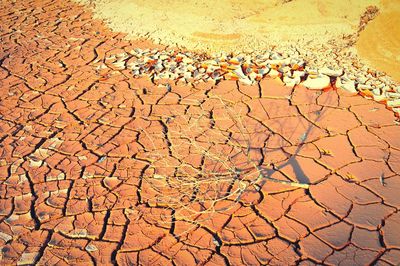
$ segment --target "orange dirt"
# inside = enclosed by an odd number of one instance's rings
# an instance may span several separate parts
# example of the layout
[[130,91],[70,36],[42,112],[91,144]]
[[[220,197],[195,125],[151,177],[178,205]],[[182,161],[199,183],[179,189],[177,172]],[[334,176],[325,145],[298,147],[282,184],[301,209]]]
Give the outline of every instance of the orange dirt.
[[[197,265],[255,265],[259,264],[284,265],[338,264],[355,265],[385,264],[396,265],[400,263],[400,201],[398,195],[400,187],[400,126],[393,125],[394,114],[378,103],[332,89],[322,93],[300,87],[286,88],[277,80],[263,79],[259,85],[247,86],[232,81],[194,86],[161,83],[154,84],[146,78],[134,79],[129,70],[96,69],[107,56],[152,44],[125,40],[123,34],[112,32],[82,8],[68,1],[1,1],[0,6],[2,21],[0,28],[0,150],[0,265],[95,265]],[[199,182],[205,178],[199,172],[214,176],[222,182]],[[262,170],[262,178],[250,171],[256,166]],[[232,178],[232,169],[239,174]]]

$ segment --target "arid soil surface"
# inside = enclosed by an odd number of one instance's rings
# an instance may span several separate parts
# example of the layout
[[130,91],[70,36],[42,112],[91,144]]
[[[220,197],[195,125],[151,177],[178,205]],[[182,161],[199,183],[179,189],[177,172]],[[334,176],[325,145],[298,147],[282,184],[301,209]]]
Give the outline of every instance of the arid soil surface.
[[[293,45],[309,51],[313,50],[319,53],[319,59],[324,59],[327,55],[319,50],[328,50],[339,46],[343,49],[347,49],[348,36],[352,36],[358,43],[354,46],[364,63],[377,70],[385,72],[400,83],[400,31],[400,0],[353,0],[347,1],[325,0],[253,0],[245,1],[223,0],[218,1],[196,0],[155,0],[151,1],[135,0],[74,0],[86,4],[91,3],[96,17],[105,19],[110,27],[115,30],[127,33],[134,38],[141,36],[149,38],[158,43],[210,52],[218,52],[222,50],[227,52],[250,51],[261,51],[272,46],[280,46],[282,50]],[[376,7],[379,11],[375,21],[366,27],[360,38],[356,36],[360,26],[360,18],[365,11],[370,6]],[[352,62],[346,56],[339,58],[328,54],[329,60],[339,60],[341,64],[347,64]]]
[[[0,8],[0,260],[2,265],[243,265],[314,265],[320,263],[328,265],[398,265],[400,261],[400,126],[395,124],[395,115],[382,104],[331,87],[323,91],[309,90],[301,86],[285,87],[280,80],[264,79],[251,87],[232,81],[191,85],[159,80],[155,83],[144,77],[135,79],[130,70],[118,70],[107,64],[105,57],[138,48],[153,48],[155,44],[126,40],[123,34],[111,31],[82,7],[68,1],[1,1]],[[97,68],[105,62],[106,68]]]
[[361,57],[365,59],[376,68],[386,72],[398,81],[400,81],[400,1],[397,0],[393,1],[385,0],[382,4],[381,12],[366,28],[360,35],[360,37],[357,43],[357,48]]
[[291,41],[302,39],[316,43],[326,42],[330,38],[336,38],[351,34],[357,30],[360,17],[368,5],[379,5],[380,0],[353,0],[349,1],[319,0],[294,0],[290,1],[276,0],[254,0],[246,1],[224,0],[219,1],[195,0],[170,0],[166,1],[158,0],[149,1],[137,0],[101,0],[97,1],[85,0],[76,0],[83,3],[92,3],[96,17],[106,19],[108,23],[113,29],[131,34],[131,36],[146,35],[163,43],[171,45],[177,44],[192,49],[201,49],[213,51],[225,50],[229,52],[244,48],[257,49],[264,49],[266,44],[271,44],[270,40]]

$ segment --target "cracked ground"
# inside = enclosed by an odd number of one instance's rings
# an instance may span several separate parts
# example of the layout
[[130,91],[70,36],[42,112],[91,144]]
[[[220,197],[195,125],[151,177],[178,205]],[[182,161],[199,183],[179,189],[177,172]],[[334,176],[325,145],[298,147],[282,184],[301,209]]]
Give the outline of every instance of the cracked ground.
[[381,104],[331,88],[323,92],[308,90],[299,86],[293,88],[285,87],[277,80],[265,79],[255,86],[246,86],[233,81],[223,81],[217,84],[203,83],[194,86],[165,81],[152,82],[147,78],[134,78],[129,70],[116,70],[110,65],[99,70],[98,65],[107,62],[107,57],[138,48],[154,47],[147,43],[125,40],[123,34],[113,33],[81,7],[68,1],[2,1],[0,5],[0,192],[0,264],[5,265],[114,265],[316,265],[398,265],[400,261],[400,137],[400,126],[394,124],[395,116]]

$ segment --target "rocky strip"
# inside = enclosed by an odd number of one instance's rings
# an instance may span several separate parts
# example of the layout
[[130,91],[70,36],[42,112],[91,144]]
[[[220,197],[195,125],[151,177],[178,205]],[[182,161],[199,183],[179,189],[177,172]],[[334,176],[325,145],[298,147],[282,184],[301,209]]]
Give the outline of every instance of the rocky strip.
[[285,53],[281,53],[274,51],[265,51],[261,54],[240,54],[236,55],[223,53],[213,56],[171,50],[147,49],[134,49],[130,51],[110,55],[102,62],[98,61],[97,69],[110,68],[117,70],[131,69],[133,75],[137,77],[144,75],[149,76],[153,82],[164,80],[171,80],[184,83],[195,83],[211,81],[217,83],[223,80],[237,80],[246,85],[252,85],[267,77],[279,79],[287,86],[292,87],[301,84],[310,90],[323,90],[331,86],[347,91],[354,95],[359,94],[365,97],[370,98],[377,102],[383,103],[399,117],[400,113],[400,86],[381,73],[364,66],[343,68],[329,66],[313,67],[308,64],[306,59],[302,58],[295,48]]

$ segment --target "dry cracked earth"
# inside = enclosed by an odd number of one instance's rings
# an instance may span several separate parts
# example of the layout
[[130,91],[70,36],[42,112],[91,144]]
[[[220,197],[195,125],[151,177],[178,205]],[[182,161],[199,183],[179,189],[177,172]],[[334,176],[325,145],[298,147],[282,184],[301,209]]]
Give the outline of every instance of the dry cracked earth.
[[5,265],[114,265],[316,265],[398,265],[400,261],[400,137],[400,126],[394,124],[394,115],[382,105],[358,96],[351,96],[334,88],[321,92],[298,87],[285,87],[276,80],[264,79],[258,85],[248,86],[231,81],[224,81],[218,84],[204,83],[192,87],[161,80],[156,84],[145,78],[133,78],[129,70],[97,69],[97,65],[104,62],[106,57],[145,44],[126,40],[122,34],[111,32],[81,7],[67,1],[2,1],[0,5],[0,248],[0,264]]

